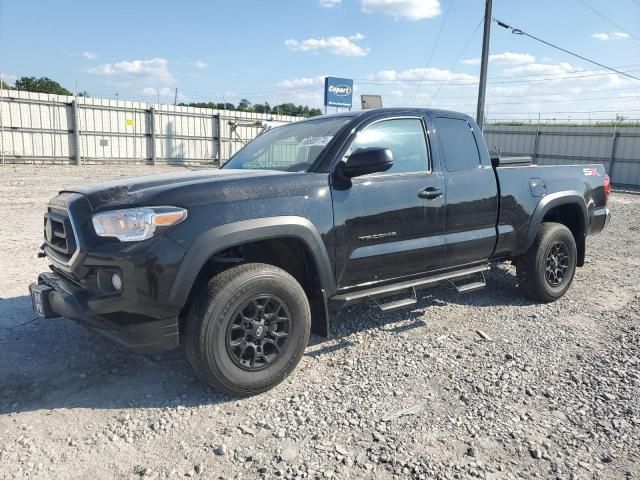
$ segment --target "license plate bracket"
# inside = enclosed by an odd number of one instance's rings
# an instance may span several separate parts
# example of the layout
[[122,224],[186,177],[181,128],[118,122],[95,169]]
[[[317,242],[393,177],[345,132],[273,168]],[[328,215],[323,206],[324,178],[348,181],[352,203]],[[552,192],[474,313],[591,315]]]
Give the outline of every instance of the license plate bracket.
[[42,284],[32,283],[29,288],[32,301],[32,306],[34,313],[44,318],[48,318],[58,316],[52,311],[49,299],[49,294],[53,289],[52,287]]

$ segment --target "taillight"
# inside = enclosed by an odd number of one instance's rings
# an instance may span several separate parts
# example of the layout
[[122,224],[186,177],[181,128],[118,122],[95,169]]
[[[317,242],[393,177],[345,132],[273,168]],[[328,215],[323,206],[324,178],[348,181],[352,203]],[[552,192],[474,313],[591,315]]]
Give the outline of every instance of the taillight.
[[605,205],[607,201],[611,191],[611,182],[610,178],[608,174],[604,174],[604,185],[605,203]]

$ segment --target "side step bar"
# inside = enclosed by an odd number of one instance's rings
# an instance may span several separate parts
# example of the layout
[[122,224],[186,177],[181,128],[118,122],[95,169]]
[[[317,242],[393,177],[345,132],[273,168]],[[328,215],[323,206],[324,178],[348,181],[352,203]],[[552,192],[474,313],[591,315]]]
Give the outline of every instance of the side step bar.
[[[330,298],[330,302],[342,307],[363,301],[371,297],[392,295],[410,288],[419,288],[431,286],[439,283],[469,276],[480,273],[482,274],[489,270],[489,265],[485,264],[460,270],[424,277],[414,279],[388,285],[370,288],[349,293],[339,294]],[[406,306],[414,302],[413,299],[404,299],[397,302],[406,302]],[[485,282],[476,282],[472,284],[474,289],[482,287],[475,285]],[[397,305],[394,305],[388,309],[401,308]],[[458,290],[468,287],[468,285],[464,285]],[[469,288],[461,291],[469,291],[472,289]],[[390,302],[395,304],[396,302]]]
[[465,284],[457,284],[452,280],[448,280],[456,289],[460,293],[465,293],[475,291],[483,288],[486,286],[486,282],[484,272],[479,272],[480,279],[474,282],[470,282]]
[[484,288],[486,285],[486,283],[482,281],[477,281],[479,282],[475,282],[459,286],[457,285],[455,286],[458,292],[461,293],[465,293],[475,291]]
[[402,299],[381,304],[377,302],[376,303],[379,309],[384,312],[404,308],[413,305],[417,304],[417,300],[414,296],[414,298],[410,298]]
[[377,298],[381,298],[371,296],[369,297],[376,305],[380,310],[384,312],[393,310],[400,309],[413,305],[417,304],[417,295],[414,287],[412,286],[410,289],[410,295],[408,298],[404,298],[396,300],[389,301],[385,303],[380,303]]

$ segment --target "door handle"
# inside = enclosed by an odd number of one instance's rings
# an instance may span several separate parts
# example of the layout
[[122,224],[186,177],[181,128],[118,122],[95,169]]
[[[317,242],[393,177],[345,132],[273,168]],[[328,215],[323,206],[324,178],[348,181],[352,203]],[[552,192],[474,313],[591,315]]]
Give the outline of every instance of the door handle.
[[442,190],[437,188],[432,187],[428,187],[418,192],[418,197],[424,199],[435,199],[441,196],[442,196]]

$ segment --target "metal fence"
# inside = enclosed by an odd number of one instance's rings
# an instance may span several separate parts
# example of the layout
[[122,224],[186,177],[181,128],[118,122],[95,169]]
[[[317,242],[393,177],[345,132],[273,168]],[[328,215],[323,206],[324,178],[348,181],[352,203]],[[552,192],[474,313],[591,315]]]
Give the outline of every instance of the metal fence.
[[614,185],[640,186],[640,127],[636,127],[550,126],[519,126],[487,125],[484,131],[485,139],[490,150],[499,150],[503,156],[531,156],[536,164],[579,164],[600,163],[605,165]]
[[[155,105],[139,102],[61,96],[0,89],[0,153],[3,163],[129,163],[202,164],[221,165],[248,141],[258,135],[266,126],[298,120],[298,117],[184,107],[163,104]],[[546,125],[510,126],[493,124],[486,127],[484,134],[490,149],[499,149],[503,155],[531,156],[537,164],[585,163],[604,163],[615,185],[640,186],[640,127],[550,126]]]
[[130,163],[201,164],[221,165],[247,142],[263,131],[265,127],[300,119],[290,116],[184,107],[163,104],[157,105],[138,102],[63,96],[0,89],[0,156],[3,163],[59,163],[69,164],[126,162]]

